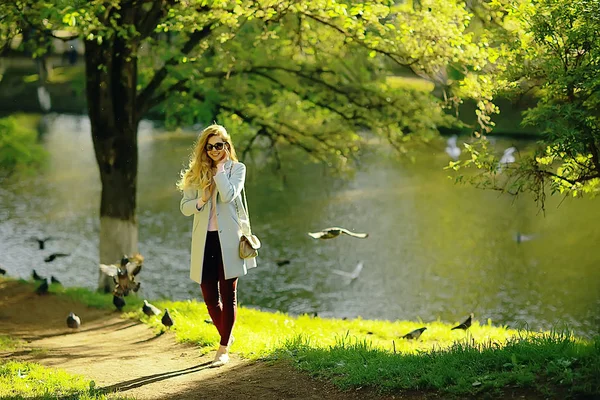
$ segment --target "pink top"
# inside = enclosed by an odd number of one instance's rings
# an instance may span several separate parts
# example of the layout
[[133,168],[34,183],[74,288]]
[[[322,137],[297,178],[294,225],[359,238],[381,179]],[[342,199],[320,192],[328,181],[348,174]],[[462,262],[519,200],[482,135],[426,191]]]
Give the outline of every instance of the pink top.
[[[216,212],[216,206],[217,190],[213,190],[213,193],[211,198],[210,207],[208,227],[208,231],[218,231],[218,222]],[[224,167],[224,163],[218,163],[217,166],[217,174],[220,173],[225,172]],[[205,204],[200,198],[197,204],[197,208],[201,208]]]

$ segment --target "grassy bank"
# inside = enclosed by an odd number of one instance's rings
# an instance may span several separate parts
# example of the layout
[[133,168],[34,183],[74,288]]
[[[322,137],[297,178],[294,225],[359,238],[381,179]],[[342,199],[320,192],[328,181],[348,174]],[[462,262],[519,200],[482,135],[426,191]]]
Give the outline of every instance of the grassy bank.
[[[81,376],[71,374],[59,369],[47,368],[35,363],[15,361],[3,359],[0,363],[0,399],[21,399],[25,398],[46,399],[50,400],[59,398],[64,399],[102,400],[108,399],[107,395],[96,389],[94,382]],[[24,343],[8,336],[0,335],[0,353],[13,351],[23,347]],[[111,395],[109,399],[128,399],[126,397]]]
[[[524,332],[493,325],[492,321],[474,321],[468,331],[450,330],[452,324],[440,321],[417,322],[411,321],[384,321],[327,319],[305,315],[299,316],[261,311],[240,306],[234,334],[236,339],[231,351],[252,360],[284,360],[315,377],[331,381],[341,389],[369,388],[385,393],[414,392],[451,397],[484,396],[497,399],[515,392],[550,398],[600,398],[600,337],[592,341],[581,340],[565,332]],[[152,303],[162,309],[168,308],[175,322],[171,331],[179,341],[197,345],[202,353],[213,351],[218,343],[217,331],[210,322],[204,303],[195,300],[179,301],[157,300]],[[111,296],[77,288],[64,288],[55,285],[50,291],[94,307],[113,309]],[[129,296],[124,311],[125,317],[139,320],[149,325],[159,334],[165,331],[159,316],[148,317],[141,312],[142,299]],[[428,328],[418,340],[407,340],[399,337],[421,325]]]

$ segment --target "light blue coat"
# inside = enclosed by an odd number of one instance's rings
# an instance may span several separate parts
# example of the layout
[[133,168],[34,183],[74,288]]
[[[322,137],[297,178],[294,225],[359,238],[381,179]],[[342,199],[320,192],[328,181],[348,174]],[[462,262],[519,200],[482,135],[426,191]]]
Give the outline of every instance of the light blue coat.
[[[236,203],[241,215],[245,216],[241,198],[241,192],[245,182],[246,168],[242,162],[234,162],[230,160],[226,162],[224,168],[225,172],[216,174],[214,179],[218,193],[216,197],[216,211],[224,268],[225,280],[245,275],[248,269],[256,267],[256,258],[242,260],[239,256],[239,241],[242,233],[236,208]],[[185,189],[183,193],[183,197],[180,203],[180,210],[184,216],[194,216],[191,249],[191,255],[190,278],[197,283],[201,283],[205,245],[212,199],[202,206],[200,210],[196,210],[196,203],[201,194],[198,189]]]

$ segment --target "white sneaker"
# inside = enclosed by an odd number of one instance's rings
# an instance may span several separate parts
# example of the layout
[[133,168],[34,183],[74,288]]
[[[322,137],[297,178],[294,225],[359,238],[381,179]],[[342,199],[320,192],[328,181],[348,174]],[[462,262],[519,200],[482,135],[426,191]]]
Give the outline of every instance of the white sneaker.
[[210,366],[213,367],[220,367],[228,363],[229,361],[229,356],[227,353],[221,354],[219,355],[217,352],[217,356],[216,356],[214,361],[212,362]]

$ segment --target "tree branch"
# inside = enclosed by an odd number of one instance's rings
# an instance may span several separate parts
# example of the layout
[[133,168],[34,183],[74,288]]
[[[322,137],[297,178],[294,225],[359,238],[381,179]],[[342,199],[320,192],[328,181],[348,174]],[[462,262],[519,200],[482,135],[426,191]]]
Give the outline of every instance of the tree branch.
[[368,50],[376,51],[376,52],[384,55],[400,66],[407,67],[409,68],[419,60],[414,60],[410,62],[404,60],[404,62],[397,58],[398,56],[388,51],[382,49],[371,47],[367,45],[362,41],[350,33],[335,25],[327,21],[325,21],[312,14],[302,13],[304,15],[320,23],[330,27],[342,34],[346,37],[351,38],[355,41],[361,46]]
[[[162,68],[157,71],[147,86],[138,94],[137,99],[138,108],[137,115],[138,120],[148,111],[150,99],[151,99],[155,92],[160,86],[168,74],[168,68],[177,65],[179,62],[179,57],[173,57],[167,61],[166,61]],[[198,43],[210,35],[212,31],[210,24],[200,30],[194,31],[190,36],[181,51],[181,54],[186,55],[190,53]]]

